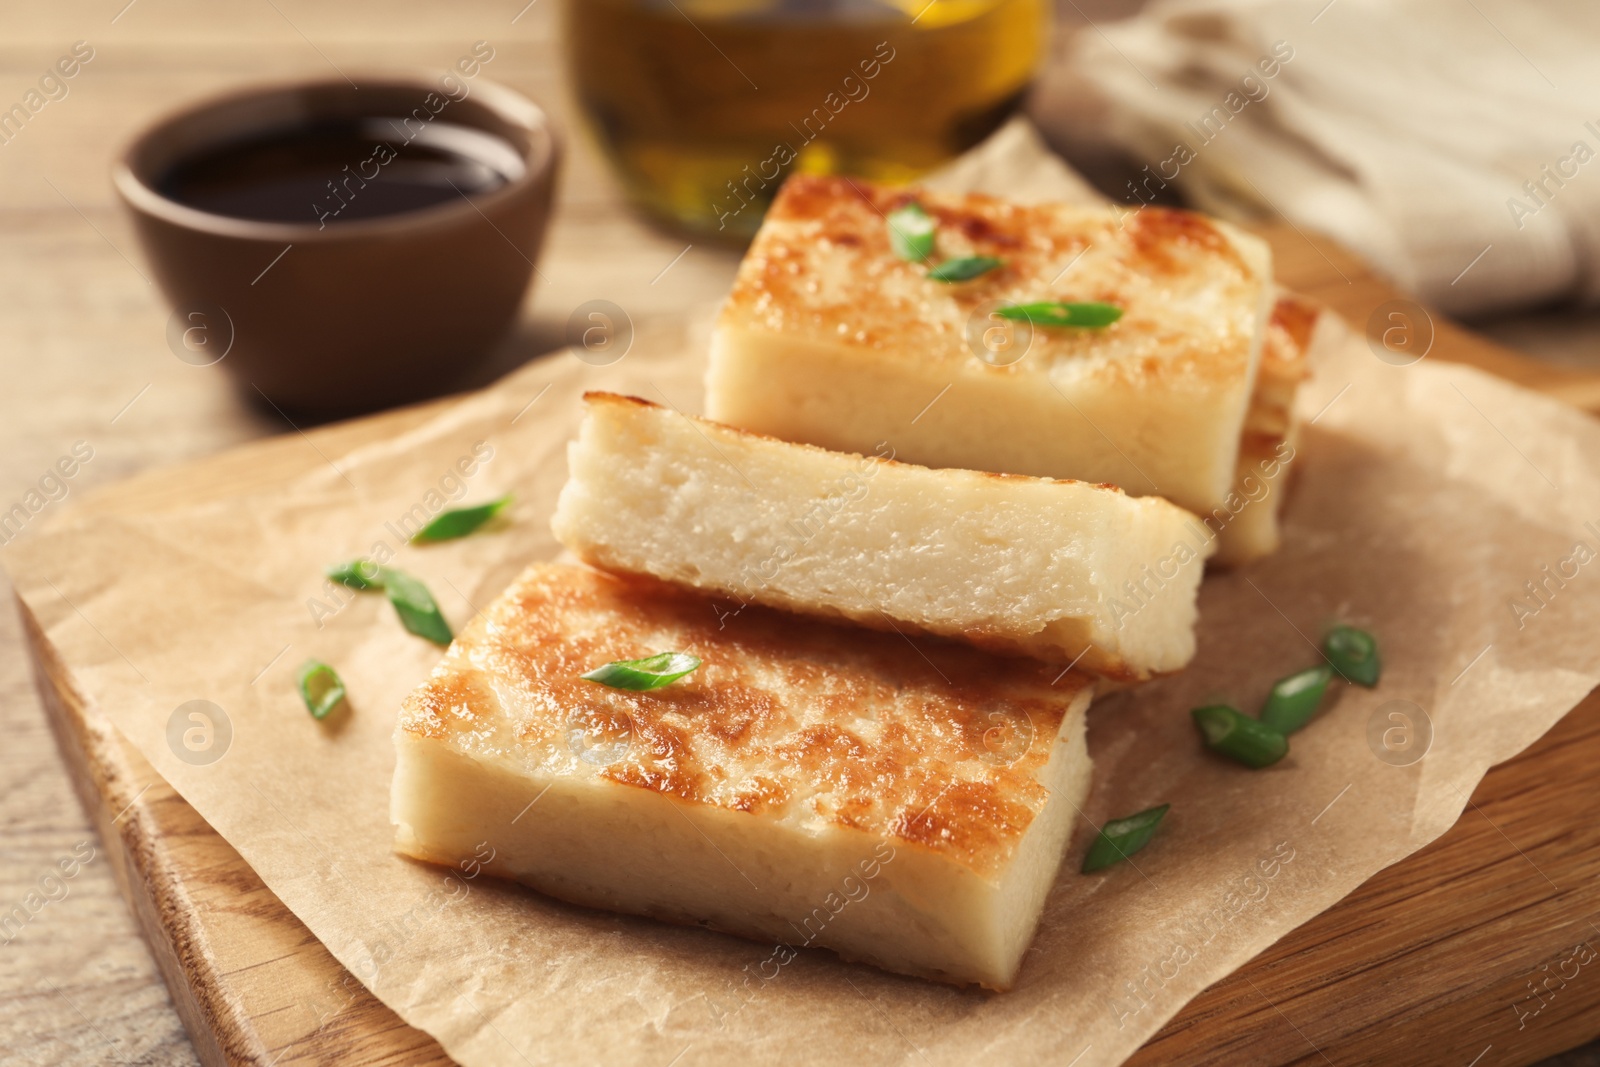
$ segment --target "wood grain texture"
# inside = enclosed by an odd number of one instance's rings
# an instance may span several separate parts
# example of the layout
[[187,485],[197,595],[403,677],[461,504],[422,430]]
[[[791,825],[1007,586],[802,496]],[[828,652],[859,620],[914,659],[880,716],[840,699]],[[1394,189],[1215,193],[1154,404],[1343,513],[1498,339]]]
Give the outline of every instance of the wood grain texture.
[[103,718],[86,713],[81,697],[25,606],[20,605],[45,707],[126,897],[146,935],[200,1060],[207,1065],[330,1064],[447,1064],[452,1062],[430,1037],[406,1025],[355,981],[263,884],[250,868]]
[[1133,1067],[1169,1064],[1444,1064],[1515,1067],[1588,1041],[1600,1033],[1600,960],[1580,969],[1570,965],[1536,998],[1532,992],[1585,942],[1600,943],[1600,827],[1590,768],[1600,749],[1600,696],[1591,695],[1529,750],[1488,773],[1459,822],[1434,844],[1370,879],[1332,909],[1291,933],[1241,970],[1202,992],[1128,1063]]

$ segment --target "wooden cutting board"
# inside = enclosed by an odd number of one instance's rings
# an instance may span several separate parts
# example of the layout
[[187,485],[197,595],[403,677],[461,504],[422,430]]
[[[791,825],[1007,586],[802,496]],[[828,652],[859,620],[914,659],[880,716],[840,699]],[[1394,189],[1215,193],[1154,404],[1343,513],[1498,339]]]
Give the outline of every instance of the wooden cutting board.
[[[1600,943],[1600,801],[1592,785],[1600,754],[1600,697],[1592,695],[1530,750],[1488,773],[1456,827],[1423,851],[1377,875],[1344,900],[1199,996],[1134,1057],[1134,1064],[1453,1064],[1488,1067],[1529,1064],[1600,1035],[1600,967],[1582,942]],[[337,1064],[353,1066],[450,1063],[433,1039],[409,1027],[356,983],[242,860],[102,718],[87,713],[64,665],[24,606],[22,613],[43,701],[78,788],[203,1062],[209,1065]],[[1600,410],[1600,375],[1540,364],[1484,341],[1411,304],[1345,253],[1288,227],[1267,228],[1283,283],[1332,306],[1358,327],[1412,331],[1390,337],[1405,352],[1474,365],[1592,411]],[[319,455],[396,434],[428,417],[432,405],[385,414],[251,445],[173,472],[155,472],[109,488],[82,502],[80,511],[142,513],[232,495],[298,475],[322,462]]]

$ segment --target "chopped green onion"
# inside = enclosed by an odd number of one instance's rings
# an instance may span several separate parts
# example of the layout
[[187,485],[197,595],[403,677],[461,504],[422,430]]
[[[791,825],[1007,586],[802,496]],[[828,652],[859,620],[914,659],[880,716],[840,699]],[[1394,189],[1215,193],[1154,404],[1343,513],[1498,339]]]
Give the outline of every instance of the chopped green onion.
[[1321,702],[1333,673],[1332,668],[1324,664],[1305,669],[1281,679],[1274,685],[1261,712],[1260,721],[1285,735],[1299,730],[1312,718]]
[[929,270],[927,277],[932,280],[948,283],[964,282],[989,272],[1003,265],[1004,260],[996,257],[979,255],[948,259]]
[[890,213],[887,217],[891,247],[895,255],[901,259],[916,263],[924,262],[933,255],[935,240],[935,221],[914,200]]
[[1381,672],[1381,662],[1375,638],[1365,631],[1353,627],[1341,625],[1330,630],[1325,638],[1323,650],[1335,670],[1347,680],[1368,687],[1376,685]]
[[355,590],[363,591],[383,588],[383,568],[369,560],[361,559],[355,559],[326,568],[325,574],[327,578]]
[[450,644],[453,638],[452,632],[428,589],[420,581],[406,573],[392,568],[382,568],[384,588],[402,623],[409,632],[442,646]]
[[675,652],[663,652],[643,659],[613,661],[580,676],[584,679],[615,688],[637,691],[647,691],[661,688],[691,673],[701,665],[702,661],[691,654]]
[[327,568],[326,577],[359,591],[385,590],[403,625],[408,631],[441,645],[448,645],[453,639],[452,631],[425,585],[405,572],[359,559]]
[[449,540],[464,537],[474,532],[508,506],[513,498],[508,494],[495,500],[479,505],[444,511],[434,518],[410,538],[411,543],[425,543]]
[[1169,803],[1127,817],[1107,822],[1087,852],[1081,869],[1082,873],[1090,873],[1124,860],[1141,849],[1147,844],[1170,807]]
[[1253,768],[1263,768],[1280,760],[1289,750],[1288,741],[1282,733],[1225,705],[1212,705],[1193,709],[1191,715],[1202,733],[1209,748]]
[[335,670],[327,664],[314,660],[308,660],[299,668],[298,681],[299,690],[306,707],[312,717],[319,720],[323,719],[346,698],[346,690],[344,684]]
[[1103,328],[1122,318],[1123,310],[1112,304],[1097,302],[1071,303],[1047,302],[1027,303],[998,308],[992,313],[1003,318],[1028,321],[1036,326],[1061,327]]

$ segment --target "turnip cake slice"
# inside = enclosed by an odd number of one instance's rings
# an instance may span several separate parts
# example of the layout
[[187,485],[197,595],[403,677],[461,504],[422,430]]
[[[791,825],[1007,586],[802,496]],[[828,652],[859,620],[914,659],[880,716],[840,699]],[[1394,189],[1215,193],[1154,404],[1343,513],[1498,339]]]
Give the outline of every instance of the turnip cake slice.
[[[449,866],[493,853],[485,869],[569,902],[702,926],[790,947],[819,946],[893,971],[998,989],[1012,985],[1090,780],[1083,724],[1092,684],[1077,674],[1025,660],[995,657],[959,644],[851,629],[753,606],[723,626],[704,598],[664,584],[559,564],[534,565],[459,636],[433,674],[405,702],[397,729],[392,808],[400,853]],[[650,692],[615,688],[582,677],[602,665],[661,652],[687,653],[702,661],[689,675]]]
[[[746,256],[715,328],[707,380],[707,416],[742,428],[849,452],[869,452],[886,440],[899,458],[914,463],[1113,483],[1139,495],[1162,495],[1200,515],[1222,505],[1233,484],[1243,425],[1252,395],[1272,292],[1270,253],[1264,241],[1195,213],[1149,207],[1136,212],[1048,204],[1023,205],[975,194],[963,196],[886,188],[851,179],[797,176],[785,183]],[[1056,327],[992,317],[996,308],[1044,302],[1112,304],[1122,315],[1108,326]],[[887,216],[915,202],[932,221],[934,252],[922,263],[896,253]],[[931,279],[931,267],[971,257],[989,257],[1000,265],[954,284]]]
[[1223,505],[1202,515],[1203,524],[1215,534],[1218,546],[1213,560],[1224,565],[1241,565],[1275,552],[1281,540],[1280,516],[1286,502],[1299,447],[1300,429],[1294,403],[1301,384],[1310,374],[1310,350],[1322,319],[1322,307],[1305,298],[1281,291],[1275,302],[1264,342],[1256,388],[1245,422],[1233,489]]
[[870,627],[957,637],[986,648],[1078,666],[1124,682],[1180,669],[1194,655],[1195,596],[1213,540],[1194,516],[1161,498],[1133,498],[1112,486],[926,467],[795,444],[690,417],[636,398],[590,392],[578,437],[569,447],[569,478],[551,525],[558,539],[584,560],[611,570],[649,575],[709,592],[723,614],[753,603],[848,620]]

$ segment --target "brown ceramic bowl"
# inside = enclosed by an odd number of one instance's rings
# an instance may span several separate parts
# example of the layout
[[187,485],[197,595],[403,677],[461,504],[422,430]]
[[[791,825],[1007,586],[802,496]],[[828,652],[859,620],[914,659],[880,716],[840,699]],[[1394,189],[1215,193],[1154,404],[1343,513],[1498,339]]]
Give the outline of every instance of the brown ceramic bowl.
[[[114,184],[130,211],[156,279],[175,310],[167,333],[175,355],[194,364],[221,361],[249,396],[258,392],[280,408],[312,414],[332,414],[387,406],[447,389],[476,363],[513,322],[529,282],[549,217],[560,145],[542,110],[518,93],[478,78],[463,99],[446,97],[441,75],[357,77],[358,91],[341,79],[256,88],[212,99],[163,118],[136,138],[113,169]],[[176,164],[223,145],[321,123],[412,115],[418,107],[452,123],[492,133],[521,156],[523,173],[488,191],[401,213],[321,225],[310,215],[305,222],[258,221],[202,211],[163,195],[163,181]]]

